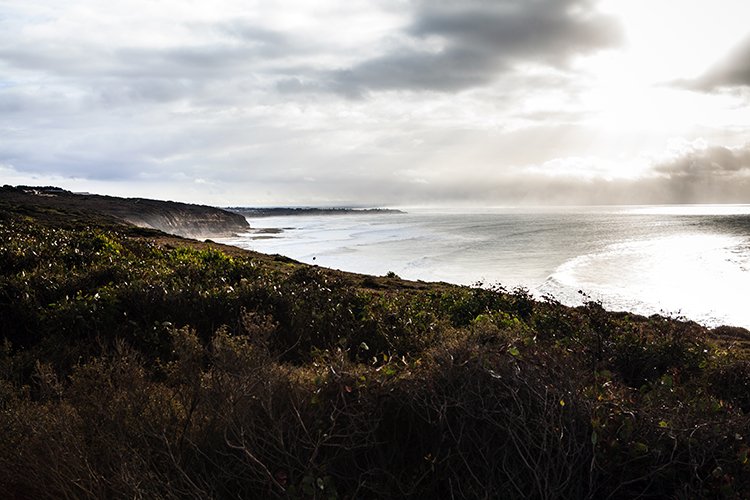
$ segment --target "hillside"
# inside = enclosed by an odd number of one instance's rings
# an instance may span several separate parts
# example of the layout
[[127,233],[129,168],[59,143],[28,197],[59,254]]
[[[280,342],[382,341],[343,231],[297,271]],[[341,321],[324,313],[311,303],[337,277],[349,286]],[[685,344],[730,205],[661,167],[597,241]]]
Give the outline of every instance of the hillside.
[[52,211],[61,210],[76,214],[81,212],[97,214],[140,227],[150,228],[185,237],[201,239],[205,238],[231,236],[236,233],[247,231],[250,227],[242,215],[213,207],[166,201],[161,201],[138,198],[123,198],[86,194],[75,194],[55,187],[17,187],[5,186],[0,189],[0,203],[10,203],[31,206]]
[[524,290],[481,289],[338,272],[226,246],[182,238],[125,223],[117,201],[68,195],[8,194],[4,188],[0,209],[0,498],[323,498],[747,498],[750,490],[750,360],[746,350],[750,331],[728,327],[710,330],[688,321],[608,312],[595,302],[573,309],[551,300],[535,301]]

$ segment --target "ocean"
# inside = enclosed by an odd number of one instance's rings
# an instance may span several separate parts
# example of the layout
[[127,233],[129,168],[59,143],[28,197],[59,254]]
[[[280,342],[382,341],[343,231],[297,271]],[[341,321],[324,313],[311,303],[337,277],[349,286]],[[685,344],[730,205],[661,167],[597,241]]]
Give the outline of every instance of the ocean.
[[686,206],[660,206],[460,209],[407,209],[401,214],[368,213],[356,214],[286,216],[249,218],[253,231],[222,242],[266,253],[283,255],[308,263],[353,272],[382,275],[390,271],[406,279],[466,284],[501,285],[508,289],[524,287],[537,297],[551,296],[567,305],[579,305],[585,300],[599,300],[608,310],[625,310],[647,315],[656,313],[693,320],[708,326],[725,324],[750,328],[750,305],[747,300],[750,289],[750,205],[694,205]]

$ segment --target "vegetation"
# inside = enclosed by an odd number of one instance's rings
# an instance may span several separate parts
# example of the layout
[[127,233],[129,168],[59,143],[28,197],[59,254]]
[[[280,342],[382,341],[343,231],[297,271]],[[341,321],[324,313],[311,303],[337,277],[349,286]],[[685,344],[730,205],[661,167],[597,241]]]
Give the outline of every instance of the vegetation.
[[741,345],[750,338],[745,330],[726,328],[711,332],[689,321],[606,312],[597,302],[573,310],[551,300],[536,302],[526,292],[404,282],[396,276],[366,277],[311,267],[285,259],[144,231],[89,214],[4,204],[0,216],[0,498],[401,498],[747,498],[750,490],[750,361]]

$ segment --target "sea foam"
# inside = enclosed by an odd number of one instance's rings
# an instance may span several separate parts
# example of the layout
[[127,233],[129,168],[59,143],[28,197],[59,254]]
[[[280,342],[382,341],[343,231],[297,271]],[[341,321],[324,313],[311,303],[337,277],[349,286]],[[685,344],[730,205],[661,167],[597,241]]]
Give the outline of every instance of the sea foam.
[[750,289],[750,207],[730,205],[692,207],[595,207],[554,209],[436,210],[410,210],[405,214],[355,214],[250,218],[253,229],[284,229],[278,234],[247,233],[224,242],[267,253],[277,253],[312,264],[361,273],[382,275],[391,270],[406,279],[470,284],[500,284],[509,289],[523,286],[539,297],[549,294],[565,304],[576,305],[588,298],[602,302],[607,309],[681,316],[709,325],[728,324],[750,328],[750,310],[743,300]]

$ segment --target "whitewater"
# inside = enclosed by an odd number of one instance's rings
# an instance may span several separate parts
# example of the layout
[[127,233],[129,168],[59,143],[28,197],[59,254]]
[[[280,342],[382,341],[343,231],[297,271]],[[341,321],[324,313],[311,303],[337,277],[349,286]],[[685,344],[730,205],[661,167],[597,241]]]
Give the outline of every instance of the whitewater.
[[586,300],[598,300],[608,309],[687,318],[708,326],[725,324],[750,328],[750,307],[746,301],[750,286],[750,205],[672,206],[457,209],[408,208],[401,214],[370,213],[326,215],[303,215],[247,218],[253,230],[222,241],[233,245],[270,254],[280,254],[306,263],[358,273],[381,275],[392,272],[406,279],[489,286],[499,284],[508,289],[523,287],[538,297],[550,296],[567,305],[579,305]]

